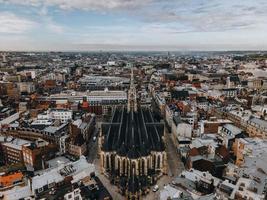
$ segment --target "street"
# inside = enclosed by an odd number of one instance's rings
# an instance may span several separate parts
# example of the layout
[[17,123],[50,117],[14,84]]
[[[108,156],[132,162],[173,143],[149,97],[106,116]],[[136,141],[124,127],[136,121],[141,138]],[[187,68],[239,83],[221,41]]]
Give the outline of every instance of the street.
[[[89,163],[93,163],[96,158],[97,158],[98,152],[97,153],[98,149],[98,128],[96,128],[91,138],[90,139],[88,145],[87,143],[88,151],[87,160]],[[93,142],[93,137],[96,136],[96,140],[94,141]]]
[[[126,199],[118,192],[118,190],[117,186],[114,185],[110,183],[109,179],[104,175],[100,173],[98,175],[98,177],[102,183],[111,195],[114,200],[122,200]],[[98,172],[99,172],[101,171],[100,166],[100,159],[95,159],[94,163]]]
[[168,171],[168,175],[166,176],[161,177],[157,184],[159,186],[159,190],[157,192],[153,192],[151,189],[150,193],[146,196],[143,198],[146,200],[154,200],[159,199],[160,190],[162,190],[164,186],[170,183],[171,183],[171,181],[183,171],[184,167],[183,163],[181,161],[180,156],[177,152],[176,148],[171,138],[171,134],[168,133],[166,129],[166,135],[165,133],[166,139],[166,147],[167,157]]
[[171,140],[171,135],[170,133],[166,133],[166,145],[167,159],[169,172],[169,176],[174,177],[178,176],[184,169],[184,166],[181,160],[180,155],[179,155],[175,146],[172,139]]

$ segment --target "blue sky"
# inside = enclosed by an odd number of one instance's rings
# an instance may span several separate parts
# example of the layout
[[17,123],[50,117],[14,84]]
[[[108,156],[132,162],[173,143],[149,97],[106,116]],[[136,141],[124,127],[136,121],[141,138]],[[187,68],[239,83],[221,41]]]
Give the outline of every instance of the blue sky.
[[267,0],[261,0],[0,0],[0,50],[183,50],[267,50]]

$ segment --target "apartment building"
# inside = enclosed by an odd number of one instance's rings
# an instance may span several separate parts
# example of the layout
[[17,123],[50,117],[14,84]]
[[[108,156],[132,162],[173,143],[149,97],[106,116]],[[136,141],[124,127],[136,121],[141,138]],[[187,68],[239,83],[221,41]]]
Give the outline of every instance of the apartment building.
[[6,164],[21,163],[23,163],[23,159],[22,148],[24,146],[30,145],[30,141],[25,140],[17,138],[13,138],[10,142],[6,142],[2,143],[2,147],[4,158]]
[[257,118],[253,117],[252,117],[247,121],[247,126],[246,130],[250,137],[255,137],[266,138],[267,136],[267,121]]

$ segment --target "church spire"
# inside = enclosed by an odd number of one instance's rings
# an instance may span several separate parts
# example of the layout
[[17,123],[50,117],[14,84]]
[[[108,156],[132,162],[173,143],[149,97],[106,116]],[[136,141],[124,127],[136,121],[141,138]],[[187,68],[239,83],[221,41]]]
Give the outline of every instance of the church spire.
[[128,91],[128,112],[132,111],[136,112],[137,110],[137,99],[136,90],[134,82],[134,75],[133,66],[131,63],[131,73],[130,88]]

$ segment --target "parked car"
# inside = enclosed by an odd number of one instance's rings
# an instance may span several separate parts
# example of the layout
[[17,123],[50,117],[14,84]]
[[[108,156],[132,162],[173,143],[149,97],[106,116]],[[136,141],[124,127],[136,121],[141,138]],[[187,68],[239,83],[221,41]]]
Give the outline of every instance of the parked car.
[[159,190],[159,186],[157,185],[156,184],[153,188],[153,192],[157,192]]
[[97,138],[96,137],[95,135],[93,138],[93,142],[95,142]]

